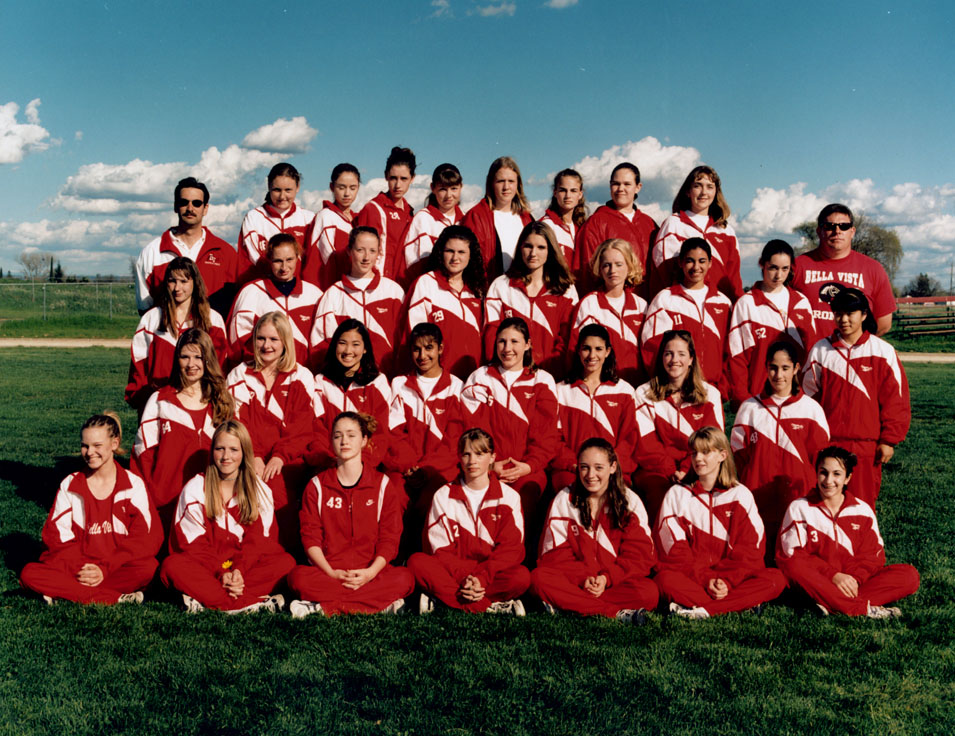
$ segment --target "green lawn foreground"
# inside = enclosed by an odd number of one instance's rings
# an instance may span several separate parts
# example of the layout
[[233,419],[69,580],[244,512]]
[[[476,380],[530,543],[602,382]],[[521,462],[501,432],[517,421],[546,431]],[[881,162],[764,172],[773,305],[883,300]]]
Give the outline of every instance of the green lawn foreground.
[[[430,616],[313,618],[294,622],[287,614],[231,617],[211,612],[189,617],[170,602],[147,602],[143,607],[47,606],[19,591],[17,571],[39,553],[38,535],[59,480],[75,466],[79,424],[94,410],[121,407],[128,357],[126,351],[90,348],[81,350],[1,349],[0,359],[0,734],[54,733],[275,734],[540,734],[941,733],[955,731],[955,569],[951,557],[954,526],[952,510],[955,399],[953,366],[909,366],[915,420],[909,437],[886,472],[880,513],[890,561],[912,562],[922,573],[922,590],[902,603],[904,618],[888,622],[819,617],[805,608],[771,605],[762,615],[736,614],[701,622],[674,620],[655,613],[645,628],[624,627],[610,621],[530,614],[526,619],[479,617],[440,611]],[[129,448],[135,417],[123,410]]]

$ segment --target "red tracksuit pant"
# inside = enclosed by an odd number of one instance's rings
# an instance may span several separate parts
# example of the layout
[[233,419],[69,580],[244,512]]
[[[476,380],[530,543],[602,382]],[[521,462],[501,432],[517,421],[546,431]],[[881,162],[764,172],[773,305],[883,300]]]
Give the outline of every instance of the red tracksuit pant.
[[530,585],[530,572],[524,566],[519,565],[500,571],[486,588],[485,597],[477,602],[465,601],[457,596],[461,582],[433,555],[418,552],[408,560],[408,568],[412,573],[418,586],[448,606],[474,613],[485,612],[492,602],[514,599],[526,592]]
[[[117,603],[120,595],[141,590],[147,586],[154,576],[158,563],[155,558],[146,558],[131,561],[105,576],[99,586],[87,586],[78,582],[75,574],[54,564],[37,562],[26,565],[21,573],[21,581],[24,586],[40,594],[81,603],[99,603],[110,604]],[[94,564],[98,563],[93,560],[88,560]]]
[[538,567],[531,573],[533,590],[538,597],[560,609],[584,615],[601,615],[613,618],[620,609],[652,609],[657,605],[659,594],[656,584],[648,578],[636,576],[629,577],[606,589],[601,596],[596,597],[582,589],[581,585],[592,572],[582,563],[578,562],[566,565]]
[[830,611],[836,611],[851,616],[866,615],[868,604],[881,605],[898,600],[912,594],[918,589],[920,578],[915,568],[906,564],[887,565],[875,573],[859,587],[857,598],[848,598],[838,589],[829,577],[817,570],[814,566],[796,561],[784,562],[784,574],[801,588],[814,600]]
[[744,610],[751,608],[774,599],[785,589],[787,584],[785,576],[777,569],[766,568],[757,572],[737,585],[731,587],[727,596],[720,600],[714,600],[708,593],[705,587],[681,572],[673,570],[663,570],[654,579],[663,595],[670,600],[684,606],[695,607],[702,607],[711,615]]
[[292,556],[284,552],[261,555],[252,569],[241,570],[245,583],[243,595],[236,599],[231,597],[220,582],[220,566],[210,567],[186,553],[172,554],[163,561],[161,572],[161,578],[164,584],[190,596],[206,607],[222,610],[235,610],[255,603],[271,593],[278,584],[296,565]]
[[414,588],[414,579],[411,573],[405,568],[387,565],[369,582],[355,590],[344,587],[341,582],[330,577],[320,569],[312,566],[299,565],[293,569],[288,578],[288,583],[299,598],[320,603],[324,612],[329,615],[348,613],[378,613],[395,601],[406,597],[411,594]]

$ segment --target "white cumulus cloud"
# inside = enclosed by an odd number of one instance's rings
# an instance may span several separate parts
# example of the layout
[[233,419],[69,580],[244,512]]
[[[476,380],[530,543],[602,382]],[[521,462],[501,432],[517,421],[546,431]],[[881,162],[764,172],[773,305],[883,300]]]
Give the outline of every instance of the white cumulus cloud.
[[784,189],[776,189],[769,187],[758,188],[755,196],[751,202],[749,212],[739,220],[740,233],[755,237],[761,237],[782,233],[791,234],[792,229],[803,222],[814,219],[823,206],[831,201],[811,192],[806,192],[807,183],[797,182]]
[[242,147],[262,151],[278,153],[302,153],[308,150],[308,145],[319,131],[308,125],[305,116],[298,116],[290,119],[280,118],[272,123],[262,126],[246,135],[242,142]]
[[476,7],[477,14],[484,17],[501,16],[514,16],[516,9],[516,3],[501,2]]
[[38,97],[28,103],[24,111],[27,123],[18,122],[19,106],[15,101],[0,105],[0,164],[18,164],[27,154],[42,151],[57,143],[50,138],[50,133],[40,123],[38,109],[41,102]]

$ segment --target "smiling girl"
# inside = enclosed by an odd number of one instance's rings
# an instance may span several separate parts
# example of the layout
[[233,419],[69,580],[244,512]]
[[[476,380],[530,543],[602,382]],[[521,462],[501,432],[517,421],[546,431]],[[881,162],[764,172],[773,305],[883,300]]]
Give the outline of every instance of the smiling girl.
[[650,294],[654,295],[674,284],[680,270],[680,264],[677,258],[682,243],[689,238],[704,238],[712,250],[713,267],[706,280],[735,302],[743,293],[740,271],[740,257],[738,241],[732,226],[728,224],[730,209],[722,193],[720,178],[713,168],[702,164],[694,168],[687,176],[673,202],[672,213],[661,225],[653,247],[650,286]]
[[168,384],[173,367],[173,356],[178,337],[192,326],[210,334],[220,365],[226,364],[230,352],[223,321],[219,313],[211,309],[199,270],[191,259],[177,256],[166,266],[165,279],[166,290],[159,292],[157,304],[143,315],[132,340],[130,369],[125,394],[127,404],[141,414],[149,396],[160,388]]
[[162,543],[162,528],[142,479],[117,463],[114,456],[121,453],[121,427],[116,413],[106,412],[89,418],[82,426],[80,452],[85,467],[62,480],[42,532],[45,549],[38,562],[26,564],[20,577],[24,586],[44,596],[48,603],[59,598],[82,603],[142,602],[144,589],[152,579],[158,565],[155,557]]
[[798,350],[799,362],[804,363],[806,354],[816,341],[815,325],[810,304],[806,297],[791,288],[794,254],[791,246],[783,240],[771,240],[764,246],[759,262],[763,276],[749,293],[743,295],[734,305],[728,328],[727,345],[728,356],[727,377],[730,399],[735,406],[761,391],[766,379],[767,348],[782,337],[791,340]]
[[171,555],[163,562],[161,574],[164,584],[181,592],[187,613],[195,613],[208,607],[230,613],[280,610],[284,604],[283,596],[270,594],[294,567],[294,559],[279,546],[274,520],[274,508],[269,487],[256,476],[252,461],[252,445],[248,432],[241,422],[230,420],[218,425],[213,436],[207,468],[187,483],[180,493],[170,545]]
[[642,503],[635,493],[625,486],[615,450],[607,440],[592,438],[581,444],[577,457],[577,475],[572,485],[560,491],[551,505],[545,526],[537,568],[532,573],[534,592],[549,606],[582,614],[614,617],[624,623],[644,624],[645,611],[656,606],[659,595],[658,587],[648,578],[656,559],[646,512]]
[[303,250],[310,237],[315,213],[297,206],[295,201],[301,181],[301,175],[293,165],[284,162],[274,165],[267,176],[268,192],[264,203],[249,212],[244,219],[240,231],[238,244],[240,277],[239,283],[245,283],[259,277],[268,276],[268,265],[264,258],[269,240],[276,234],[283,233],[291,235]]
[[647,310],[647,315],[641,331],[641,349],[644,365],[654,365],[659,347],[661,334],[672,329],[687,330],[693,337],[704,379],[715,385],[725,394],[724,359],[727,329],[732,305],[729,299],[712,284],[707,285],[707,275],[713,263],[710,245],[704,239],[693,237],[683,242],[679,252],[679,263],[682,270],[682,283],[662,290],[654,297]]
[[787,510],[776,551],[777,564],[789,579],[801,587],[816,603],[824,615],[834,611],[853,616],[864,615],[874,619],[893,618],[901,615],[900,609],[883,605],[912,594],[919,588],[919,575],[915,568],[906,564],[886,565],[884,546],[872,507],[855,497],[849,488],[856,462],[855,455],[840,447],[832,446],[821,451],[816,462],[817,487],[810,496],[793,501]]
[[763,560],[765,541],[763,524],[750,491],[737,481],[732,452],[722,428],[705,427],[691,434],[688,444],[693,466],[681,484],[673,485],[665,496],[654,531],[659,560],[656,582],[662,594],[670,600],[670,612],[682,617],[694,619],[757,607],[777,597],[786,586],[785,576],[777,570],[765,568]]

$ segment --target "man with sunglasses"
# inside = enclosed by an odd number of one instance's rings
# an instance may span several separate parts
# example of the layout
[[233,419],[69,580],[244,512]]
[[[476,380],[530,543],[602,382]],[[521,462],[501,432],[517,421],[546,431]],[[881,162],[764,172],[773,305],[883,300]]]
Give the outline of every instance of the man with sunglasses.
[[877,334],[882,335],[889,331],[896,304],[890,281],[883,267],[877,260],[852,250],[852,240],[855,234],[854,218],[850,209],[842,204],[829,204],[820,211],[817,220],[818,247],[795,258],[793,286],[807,297],[812,307],[817,336],[822,337],[830,335],[835,327],[830,301],[839,291],[840,286],[856,287],[866,295],[877,323]]
[[190,176],[179,181],[175,189],[173,210],[177,213],[179,223],[145,246],[137,260],[135,270],[137,301],[141,315],[153,305],[159,289],[164,288],[164,277],[166,266],[174,257],[188,257],[195,262],[202,277],[211,306],[224,317],[228,315],[235,289],[237,265],[237,253],[232,245],[214,235],[201,224],[208,211],[209,192],[205,184]]

